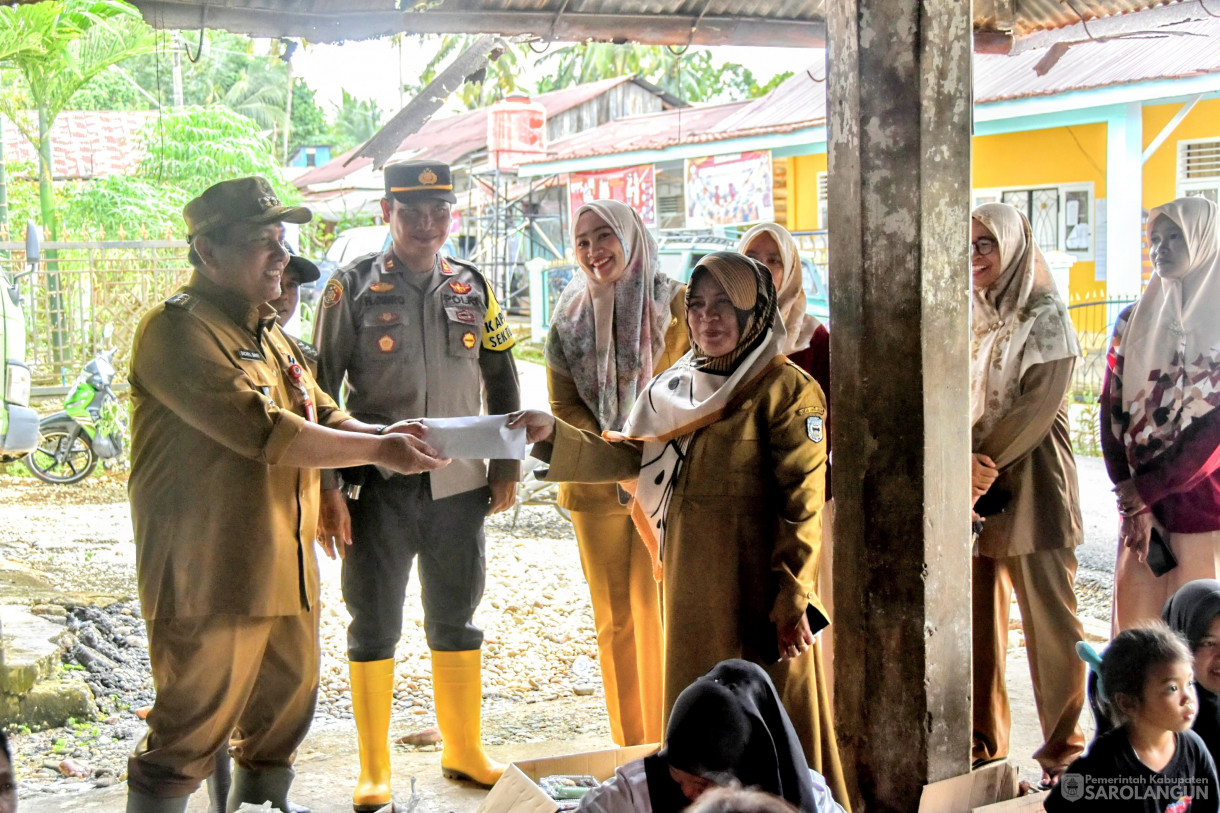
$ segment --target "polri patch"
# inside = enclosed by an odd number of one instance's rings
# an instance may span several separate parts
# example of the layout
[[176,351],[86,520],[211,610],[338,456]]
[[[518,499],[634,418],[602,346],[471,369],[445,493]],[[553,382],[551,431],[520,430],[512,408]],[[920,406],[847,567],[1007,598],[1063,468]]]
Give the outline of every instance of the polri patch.
[[823,422],[822,417],[817,416],[806,417],[806,433],[810,440],[815,443],[821,443],[824,437]]
[[251,361],[264,361],[262,354],[259,351],[244,349],[240,349],[235,352],[239,359]]
[[342,299],[344,291],[342,283],[339,280],[332,278],[327,284],[324,290],[322,301],[323,307],[328,309],[338,304]]

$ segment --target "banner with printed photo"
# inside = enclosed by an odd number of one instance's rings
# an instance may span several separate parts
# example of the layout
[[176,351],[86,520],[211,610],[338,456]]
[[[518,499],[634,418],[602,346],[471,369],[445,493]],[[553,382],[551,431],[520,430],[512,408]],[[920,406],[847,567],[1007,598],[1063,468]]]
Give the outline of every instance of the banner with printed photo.
[[585,203],[596,200],[615,200],[625,203],[639,213],[646,226],[657,227],[655,170],[653,164],[586,172],[573,172],[569,174],[570,213],[574,214]]
[[685,160],[686,228],[704,228],[717,225],[730,225],[774,220],[773,179],[770,151],[755,151]]

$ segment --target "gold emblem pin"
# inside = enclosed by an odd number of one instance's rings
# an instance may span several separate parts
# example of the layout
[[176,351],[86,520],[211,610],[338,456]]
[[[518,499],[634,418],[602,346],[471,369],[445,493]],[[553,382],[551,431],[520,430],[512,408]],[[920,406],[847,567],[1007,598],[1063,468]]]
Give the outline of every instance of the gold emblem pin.
[[389,323],[397,321],[397,314],[392,312],[381,312],[377,318],[380,323]]
[[421,185],[428,186],[436,184],[438,180],[438,176],[430,169],[424,169],[418,177],[418,180]]
[[370,290],[377,293],[383,293],[391,291],[395,288],[392,283],[382,281],[378,281],[369,286]]
[[387,334],[382,336],[377,342],[378,348],[384,353],[392,352],[396,346],[396,340],[391,336]]
[[474,347],[477,341],[475,333],[467,331],[462,337],[462,343],[465,348],[470,349]]

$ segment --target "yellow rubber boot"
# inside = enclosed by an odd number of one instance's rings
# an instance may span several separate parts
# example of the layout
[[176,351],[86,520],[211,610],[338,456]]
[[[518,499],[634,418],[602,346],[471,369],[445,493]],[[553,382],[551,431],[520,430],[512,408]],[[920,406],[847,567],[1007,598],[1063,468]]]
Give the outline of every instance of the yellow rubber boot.
[[392,802],[391,773],[388,739],[388,731],[393,695],[394,659],[367,662],[349,662],[353,713],[357,726],[360,766],[360,774],[353,796],[353,809],[359,813],[378,810]]
[[500,778],[506,766],[488,758],[484,752],[481,741],[481,650],[451,651],[434,651],[432,655],[433,688],[437,720],[443,741],[441,763],[443,775],[447,778],[471,781],[484,787],[491,787]]

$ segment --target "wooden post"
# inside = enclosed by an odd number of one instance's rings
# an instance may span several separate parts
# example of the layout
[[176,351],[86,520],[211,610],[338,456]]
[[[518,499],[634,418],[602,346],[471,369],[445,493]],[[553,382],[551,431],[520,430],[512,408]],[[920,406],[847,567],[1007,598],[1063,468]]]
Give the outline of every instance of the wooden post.
[[953,0],[836,0],[828,5],[830,284],[835,526],[834,551],[837,733],[847,766],[856,768],[860,792],[868,811],[915,811],[923,784],[965,773],[970,769],[971,691],[968,350],[971,85],[971,5]]

